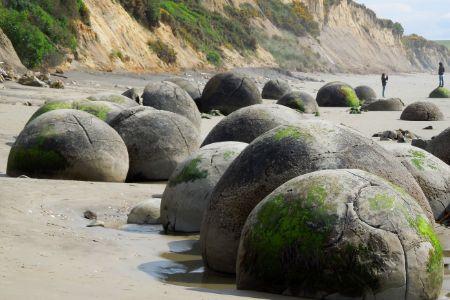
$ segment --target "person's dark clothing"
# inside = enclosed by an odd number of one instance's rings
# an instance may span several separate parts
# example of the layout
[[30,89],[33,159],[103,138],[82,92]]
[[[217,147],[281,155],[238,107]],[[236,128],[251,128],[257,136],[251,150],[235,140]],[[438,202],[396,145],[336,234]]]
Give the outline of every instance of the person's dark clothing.
[[443,67],[442,64],[439,68],[439,74],[437,75],[444,75],[445,71],[444,65]]
[[381,81],[382,81],[382,85],[385,86],[387,85],[388,77],[389,76],[382,76]]

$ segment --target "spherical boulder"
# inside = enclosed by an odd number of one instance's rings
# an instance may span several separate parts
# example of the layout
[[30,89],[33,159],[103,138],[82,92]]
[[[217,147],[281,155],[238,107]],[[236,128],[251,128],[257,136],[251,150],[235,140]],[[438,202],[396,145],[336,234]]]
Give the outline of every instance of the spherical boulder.
[[401,111],[403,110],[405,105],[404,104],[402,100],[398,98],[392,98],[388,99],[383,99],[375,100],[370,102],[366,102],[362,105],[362,109],[368,111]]
[[9,154],[7,170],[8,176],[16,177],[22,175],[39,178],[97,181],[123,182],[127,175],[129,158],[126,147],[120,136],[106,123],[86,112],[70,109],[58,109],[43,114],[32,121],[24,128],[13,145]]
[[443,87],[438,87],[430,93],[429,98],[450,98],[450,90],[447,89]]
[[258,104],[239,109],[221,120],[209,133],[205,139],[202,145],[225,141],[237,141],[249,143],[262,134],[280,125],[286,125],[295,123],[303,119],[302,115],[298,112],[290,108],[276,104]]
[[106,93],[101,93],[90,96],[86,99],[93,101],[100,101],[111,102],[117,104],[118,104],[126,108],[131,107],[137,106],[140,105],[133,100],[125,96],[118,94],[110,93],[104,92]]
[[189,80],[183,78],[175,77],[174,78],[170,78],[165,80],[171,82],[175,84],[187,92],[196,103],[200,100],[201,96],[201,92],[200,88],[197,83],[189,81]]
[[382,146],[389,151],[402,162],[402,163],[414,177],[422,189],[428,201],[433,212],[434,218],[438,221],[444,218],[448,214],[450,213],[450,166],[449,166],[441,160],[424,150],[410,145],[411,144],[393,143],[381,143]]
[[444,120],[444,115],[436,104],[429,102],[420,101],[411,104],[406,107],[402,113],[400,118],[401,120],[416,121],[439,121]]
[[146,107],[139,106],[123,110],[111,123],[111,126],[118,132],[123,139],[127,147],[130,159],[130,167],[127,178],[127,181],[167,180],[175,169],[177,165],[193,153],[199,149],[200,139],[198,131],[188,119],[172,112],[164,111]]
[[201,125],[201,115],[195,103],[186,91],[177,85],[171,82],[164,81],[162,82],[153,82],[148,84],[145,88],[142,97],[143,105],[155,108],[159,110],[169,111],[181,115],[189,120],[199,129]]
[[262,98],[265,99],[271,99],[278,100],[284,95],[287,93],[291,92],[291,88],[288,83],[287,81],[279,79],[275,79],[268,81],[264,86],[262,92]]
[[153,225],[157,224],[161,224],[160,219],[160,212],[161,198],[151,198],[136,204],[138,205],[134,206],[128,215],[127,222],[129,224],[137,224],[141,225],[148,224]]
[[243,225],[252,209],[265,197],[276,188],[290,179],[314,171],[326,169],[344,169],[355,168],[367,171],[382,177],[402,187],[412,195],[424,209],[431,220],[433,220],[431,209],[420,187],[416,182],[414,178],[394,156],[370,139],[342,125],[337,125],[316,119],[302,121],[294,125],[282,125],[262,135],[251,143],[229,167],[219,181],[211,195],[205,212],[201,229],[201,237],[202,253],[205,265],[214,270],[229,273],[234,273],[238,243]]
[[406,193],[380,177],[358,170],[327,170],[307,174],[290,180],[271,193],[252,211],[243,228],[237,263],[237,289],[249,289],[308,298],[327,299],[438,299],[443,281],[443,250],[432,224],[424,214],[420,206]]
[[124,96],[129,98],[133,100],[138,104],[140,105],[141,102],[139,94],[137,90],[138,89],[133,88],[129,89],[121,94]]
[[358,98],[362,101],[366,102],[370,102],[377,98],[376,92],[370,87],[362,85],[355,88],[355,92]]
[[277,101],[277,104],[286,106],[296,110],[303,113],[314,114],[320,112],[316,100],[312,96],[305,92],[293,91],[294,92],[289,92],[283,95],[280,100]]
[[316,99],[319,106],[330,107],[356,107],[360,105],[360,102],[353,88],[345,83],[339,82],[331,82],[322,87],[318,92]]
[[240,153],[248,144],[237,142],[222,142],[208,145],[202,148],[178,165],[176,169],[170,177],[162,198],[161,207],[161,221],[165,230],[172,232],[199,232],[204,211],[209,196],[218,181],[229,165]]
[[426,150],[443,161],[448,164],[450,164],[450,127],[449,127],[438,135],[432,138],[431,140],[427,142],[425,151]]
[[125,108],[117,104],[110,102],[101,101],[79,100],[73,101],[51,101],[46,103],[35,112],[31,117],[28,122],[30,122],[39,116],[49,111],[60,109],[73,109],[87,112],[108,123],[118,115],[118,114]]
[[232,73],[220,73],[211,78],[206,85],[203,91],[199,105],[201,112],[207,113],[213,110],[218,110],[223,114],[227,115],[243,107],[262,103],[261,94],[252,79],[244,75]]

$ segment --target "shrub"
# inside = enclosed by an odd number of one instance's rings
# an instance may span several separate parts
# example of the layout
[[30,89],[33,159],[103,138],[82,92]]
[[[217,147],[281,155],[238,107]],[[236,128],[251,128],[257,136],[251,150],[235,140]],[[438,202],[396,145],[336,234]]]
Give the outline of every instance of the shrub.
[[77,46],[76,31],[73,25],[74,20],[79,19],[85,22],[89,20],[89,13],[83,1],[81,0],[4,0],[0,2],[0,26],[12,43],[24,65],[30,68],[38,67],[44,64],[51,65],[60,63],[67,51],[74,51]]
[[177,59],[177,55],[174,49],[159,39],[155,40],[157,41],[149,41],[148,44],[151,50],[156,54],[158,58],[164,62],[169,65],[176,63]]
[[207,61],[216,66],[220,66],[222,63],[221,55],[216,51],[209,51],[206,56],[207,60]]
[[155,27],[159,24],[160,16],[160,0],[119,0],[119,2],[124,8],[128,12],[134,17],[141,22],[151,27]]

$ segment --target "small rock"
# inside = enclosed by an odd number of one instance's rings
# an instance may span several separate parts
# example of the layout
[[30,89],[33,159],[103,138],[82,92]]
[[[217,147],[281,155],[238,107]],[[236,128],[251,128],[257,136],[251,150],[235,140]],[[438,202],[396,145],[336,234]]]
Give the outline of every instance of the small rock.
[[21,175],[18,177],[16,178],[31,178],[25,175]]
[[64,89],[64,85],[63,81],[59,80],[54,80],[56,81],[50,81],[50,88],[60,89]]
[[32,106],[32,103],[29,101],[27,101],[22,104],[25,106]]
[[128,216],[127,223],[130,224],[138,224],[142,225],[145,224],[160,224],[160,212],[161,198],[151,198],[136,205],[131,211]]
[[85,226],[88,227],[105,227],[105,226],[104,222],[96,220],[92,220],[92,222]]
[[41,87],[47,87],[47,84],[39,79],[31,73],[28,73],[19,78],[18,83],[24,85],[28,86]]
[[430,125],[430,126],[425,127],[422,129],[427,130],[432,130],[433,128],[434,127]]
[[60,74],[64,74],[64,70],[63,72],[62,68],[58,67],[57,69],[56,67],[55,73]]
[[96,220],[97,218],[97,217],[96,213],[93,212],[89,210],[86,210],[83,214],[84,218],[91,220]]

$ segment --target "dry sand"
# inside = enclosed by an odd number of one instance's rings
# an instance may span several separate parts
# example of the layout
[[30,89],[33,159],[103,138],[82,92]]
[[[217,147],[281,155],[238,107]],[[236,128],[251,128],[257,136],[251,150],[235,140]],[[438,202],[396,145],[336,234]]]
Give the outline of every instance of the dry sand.
[[[44,180],[24,178],[7,178],[5,174],[7,158],[10,147],[30,116],[39,107],[22,105],[28,102],[37,106],[50,99],[76,99],[101,91],[123,92],[127,86],[143,88],[148,80],[159,80],[168,76],[105,74],[92,74],[73,72],[65,82],[69,84],[65,90],[56,90],[26,87],[9,82],[0,87],[0,299],[182,299],[243,299],[247,298],[268,299],[290,299],[282,296],[234,290],[233,278],[203,272],[198,247],[198,235],[170,236],[161,234],[161,226],[126,226],[126,216],[132,206],[141,201],[163,192],[166,183],[129,184]],[[426,74],[412,75],[391,75],[389,84],[388,97],[401,97],[406,103],[422,100],[432,101],[438,104],[446,116],[446,120],[439,122],[407,122],[399,120],[400,112],[371,112],[351,116],[346,109],[322,109],[321,118],[346,124],[369,136],[378,131],[399,128],[411,130],[427,139],[450,126],[450,100],[427,100],[427,95],[436,85],[436,77]],[[296,88],[315,94],[325,81],[344,81],[354,86],[365,84],[379,90],[379,76],[304,74],[294,75],[314,77],[318,82],[281,76],[289,80]],[[241,71],[252,75],[260,86],[270,77],[281,75],[272,72],[246,69]],[[96,212],[99,220],[104,221],[106,227],[85,227],[90,222],[82,217],[86,208]],[[450,229],[437,228],[446,251],[446,255],[450,257]],[[202,130],[204,136],[221,119],[217,117],[210,120],[203,119]],[[447,268],[442,296],[443,300],[450,298],[450,272]],[[203,85],[211,75],[191,72],[185,75]],[[421,130],[431,124],[435,130]]]

